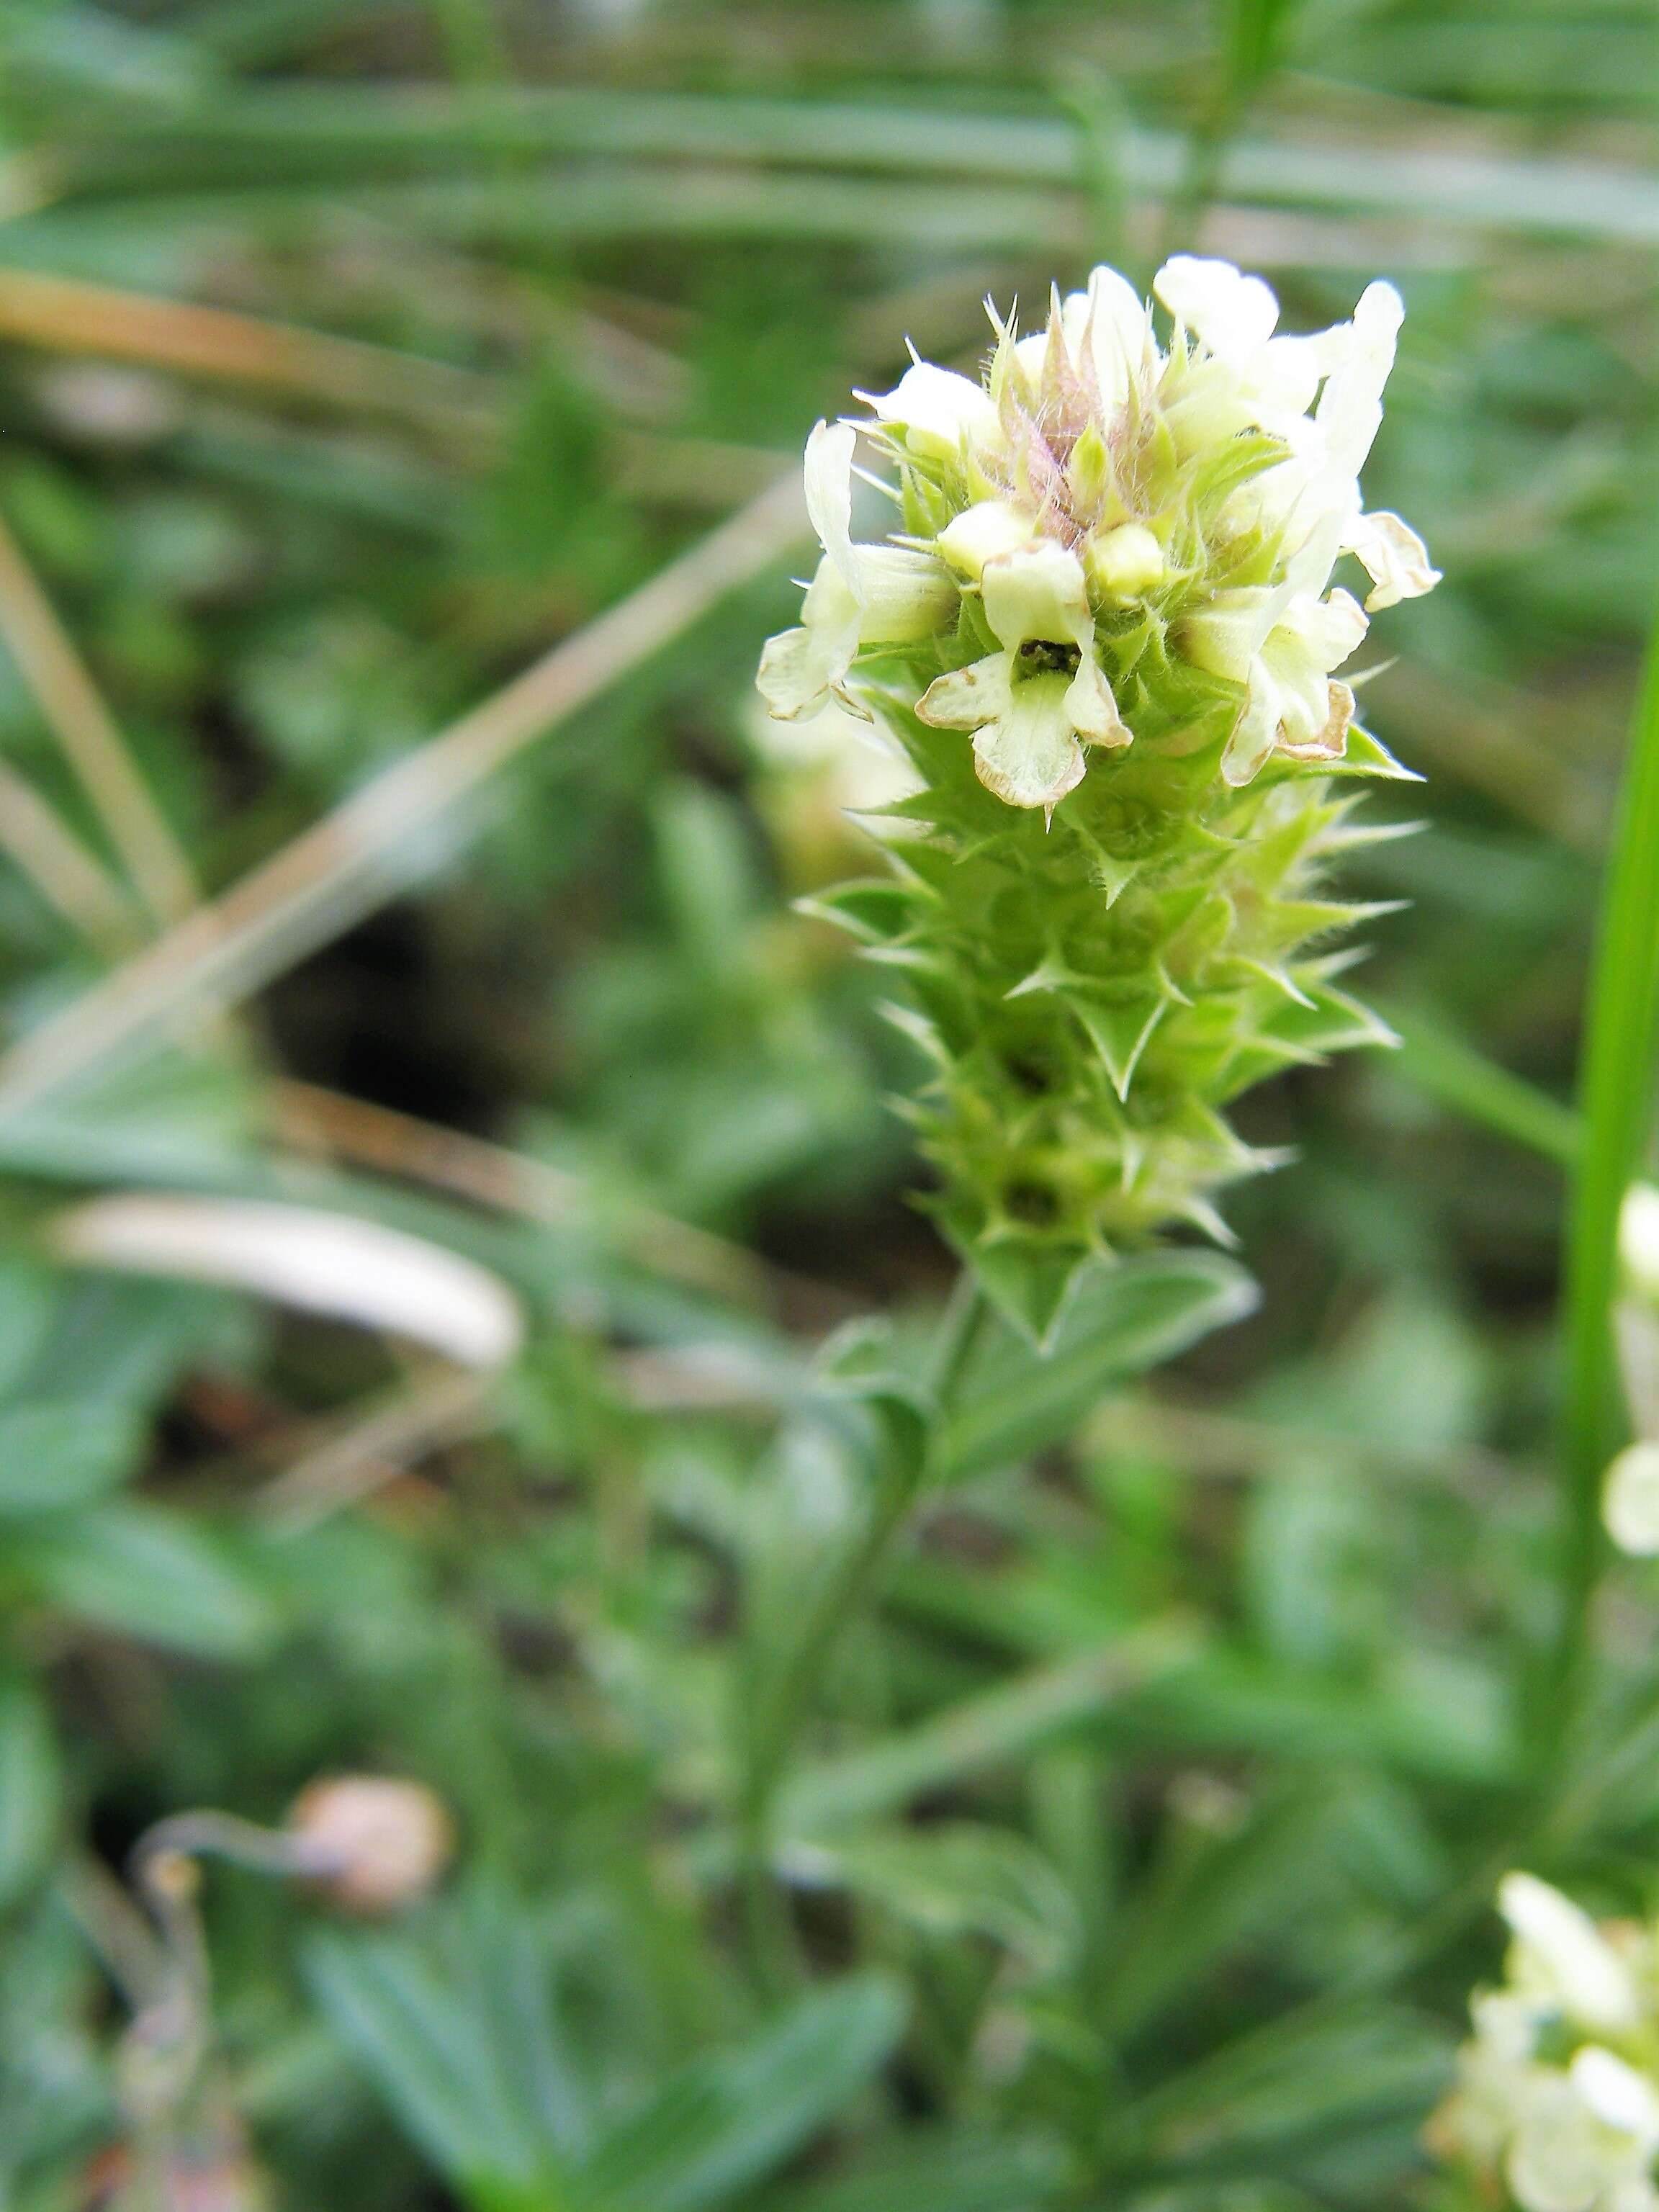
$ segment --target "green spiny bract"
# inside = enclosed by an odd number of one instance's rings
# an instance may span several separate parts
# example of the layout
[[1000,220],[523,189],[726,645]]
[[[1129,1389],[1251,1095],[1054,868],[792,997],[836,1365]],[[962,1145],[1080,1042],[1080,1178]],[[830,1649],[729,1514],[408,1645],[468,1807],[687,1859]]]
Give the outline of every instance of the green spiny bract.
[[1148,311],[1109,270],[1054,307],[1046,332],[1023,341],[1003,325],[984,386],[919,362],[876,409],[876,442],[896,468],[901,527],[884,545],[854,544],[850,533],[851,426],[819,426],[807,448],[808,500],[826,550],[797,629],[769,644],[760,682],[775,714],[812,713],[831,690],[900,744],[921,784],[882,824],[890,872],[819,902],[907,978],[908,1005],[894,1012],[933,1062],[913,1113],[941,1184],[933,1205],[945,1231],[1006,1311],[1043,1336],[1081,1267],[1184,1220],[1223,1236],[1213,1194],[1269,1162],[1232,1133],[1223,1110],[1247,1086],[1284,1066],[1389,1035],[1334,980],[1352,956],[1332,944],[1364,911],[1322,895],[1331,857],[1360,837],[1329,778],[1403,773],[1354,720],[1353,693],[1329,674],[1365,634],[1366,618],[1346,591],[1326,591],[1337,556],[1353,551],[1373,576],[1372,608],[1425,591],[1436,580],[1419,540],[1395,516],[1363,514],[1356,477],[1376,428],[1400,312],[1389,287],[1370,287],[1353,322],[1311,339],[1274,338],[1272,295],[1224,264],[1175,261],[1158,282],[1177,320],[1169,352],[1158,349]]

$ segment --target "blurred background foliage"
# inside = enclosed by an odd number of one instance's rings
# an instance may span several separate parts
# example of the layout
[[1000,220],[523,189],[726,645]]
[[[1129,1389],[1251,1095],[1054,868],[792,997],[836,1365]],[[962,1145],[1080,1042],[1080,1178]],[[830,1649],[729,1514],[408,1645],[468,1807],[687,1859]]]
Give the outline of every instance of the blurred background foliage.
[[[1601,1591],[1599,1694],[1565,1750],[1538,1711],[1555,1611],[1550,1479],[1562,1158],[1600,857],[1656,573],[1659,40],[1645,0],[6,0],[0,15],[0,975],[12,1053],[0,1076],[0,2205],[476,2207],[482,2212],[1007,2212],[1054,2206],[1257,2212],[1434,2201],[1418,2144],[1474,1980],[1495,1966],[1494,1874],[1523,1861],[1611,1910],[1656,1904],[1652,1589],[1632,1569]],[[919,1510],[867,1606],[844,1578],[907,1452],[926,1326],[949,1285],[888,1097],[917,1077],[880,975],[791,902],[861,863],[846,808],[879,795],[845,726],[769,732],[750,689],[758,641],[790,617],[800,526],[776,494],[809,424],[925,353],[971,365],[986,293],[1033,303],[1107,257],[1139,279],[1183,241],[1267,272],[1295,328],[1332,321],[1378,271],[1406,294],[1405,346],[1367,490],[1420,524],[1448,581],[1394,632],[1366,693],[1376,728],[1429,784],[1372,811],[1431,826],[1353,856],[1362,892],[1390,902],[1370,973],[1407,1043],[1389,1060],[1290,1075],[1249,1102],[1248,1134],[1299,1155],[1232,1207],[1244,1263],[1185,1252],[1091,1292],[1053,1364],[981,1336]],[[312,1777],[353,1768],[412,1776],[442,1796],[460,1839],[442,1895],[370,1930],[296,1885],[216,1864],[203,1890],[213,2049],[177,2098],[143,2089],[156,1936],[122,1869],[154,1821],[200,1806],[272,1823]],[[289,1203],[398,1231],[475,1266],[422,1330],[393,1329],[322,1260],[299,1303],[111,1268],[100,1193]],[[423,748],[551,646],[616,608],[568,701],[550,691],[489,775],[475,725],[452,789]],[[458,1365],[453,1312],[484,1287],[510,1291],[514,1344]],[[683,550],[696,605],[627,599]],[[344,826],[252,876],[343,803]]]

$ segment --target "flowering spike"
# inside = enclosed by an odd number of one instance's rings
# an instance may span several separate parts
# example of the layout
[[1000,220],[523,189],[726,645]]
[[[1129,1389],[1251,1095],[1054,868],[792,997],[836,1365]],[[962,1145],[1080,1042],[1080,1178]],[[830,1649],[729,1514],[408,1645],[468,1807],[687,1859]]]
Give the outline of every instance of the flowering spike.
[[[797,629],[768,645],[759,682],[775,714],[799,716],[833,695],[887,726],[921,784],[875,823],[896,867],[889,895],[821,902],[908,980],[915,1006],[902,1020],[933,1063],[915,1118],[942,1186],[933,1210],[1003,1309],[1042,1338],[1081,1266],[1183,1222],[1224,1237],[1215,1193],[1271,1163],[1234,1139],[1219,1109],[1263,1075],[1392,1035],[1339,989],[1327,940],[1379,911],[1323,895],[1330,858],[1365,836],[1329,793],[1330,778],[1411,776],[1362,726],[1352,687],[1337,677],[1377,613],[1438,580],[1420,539],[1396,514],[1364,511],[1358,479],[1376,433],[1402,310],[1387,283],[1368,286],[1351,321],[1312,337],[1283,335],[1270,288],[1222,262],[1176,256],[1152,288],[1176,327],[1162,343],[1152,311],[1114,270],[1100,269],[1027,337],[987,301],[995,344],[982,382],[915,358],[891,392],[867,396],[870,444],[893,465],[903,528],[882,546],[851,539],[852,426],[818,426],[807,447],[808,500],[825,550]],[[1331,578],[1349,555],[1365,603]]]

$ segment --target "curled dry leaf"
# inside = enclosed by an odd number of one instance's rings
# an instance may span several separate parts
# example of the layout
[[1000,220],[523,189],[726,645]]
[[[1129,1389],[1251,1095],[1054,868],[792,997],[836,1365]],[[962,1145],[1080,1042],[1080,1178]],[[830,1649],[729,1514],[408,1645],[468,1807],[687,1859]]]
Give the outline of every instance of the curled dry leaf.
[[58,1255],[75,1264],[225,1285],[301,1309],[422,1341],[463,1366],[492,1371],[511,1364],[524,1340],[524,1314],[515,1296],[498,1277],[469,1260],[404,1232],[343,1214],[277,1203],[167,1194],[125,1194],[93,1200],[56,1218],[50,1239]]

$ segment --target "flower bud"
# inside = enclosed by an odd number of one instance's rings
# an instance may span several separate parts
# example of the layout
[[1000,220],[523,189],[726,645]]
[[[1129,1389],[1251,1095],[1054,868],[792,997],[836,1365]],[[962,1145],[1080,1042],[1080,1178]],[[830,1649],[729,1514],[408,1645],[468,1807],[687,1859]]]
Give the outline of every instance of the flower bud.
[[417,1901],[432,1889],[453,1854],[453,1822],[435,1796],[421,1784],[387,1778],[349,1775],[316,1780],[303,1791],[289,1811],[288,1829],[303,1847],[307,1869],[331,1899],[351,1911],[371,1914],[391,1911]]
[[1163,581],[1166,569],[1163,550],[1153,533],[1142,525],[1125,523],[1091,538],[1085,556],[1085,568],[1091,588],[1109,605],[1121,605],[1146,596]]
[[902,548],[857,548],[860,600],[858,635],[861,643],[914,643],[931,637],[954,615],[957,591],[939,563],[929,556]]
[[966,441],[994,438],[1000,427],[997,409],[981,385],[969,378],[916,360],[890,394],[869,396],[869,403],[879,419],[903,430],[910,448],[921,455],[947,460],[957,458]]
[[972,505],[956,516],[939,534],[936,543],[941,554],[956,571],[977,582],[988,562],[1030,544],[1035,533],[1032,522],[1000,501],[983,501]]

